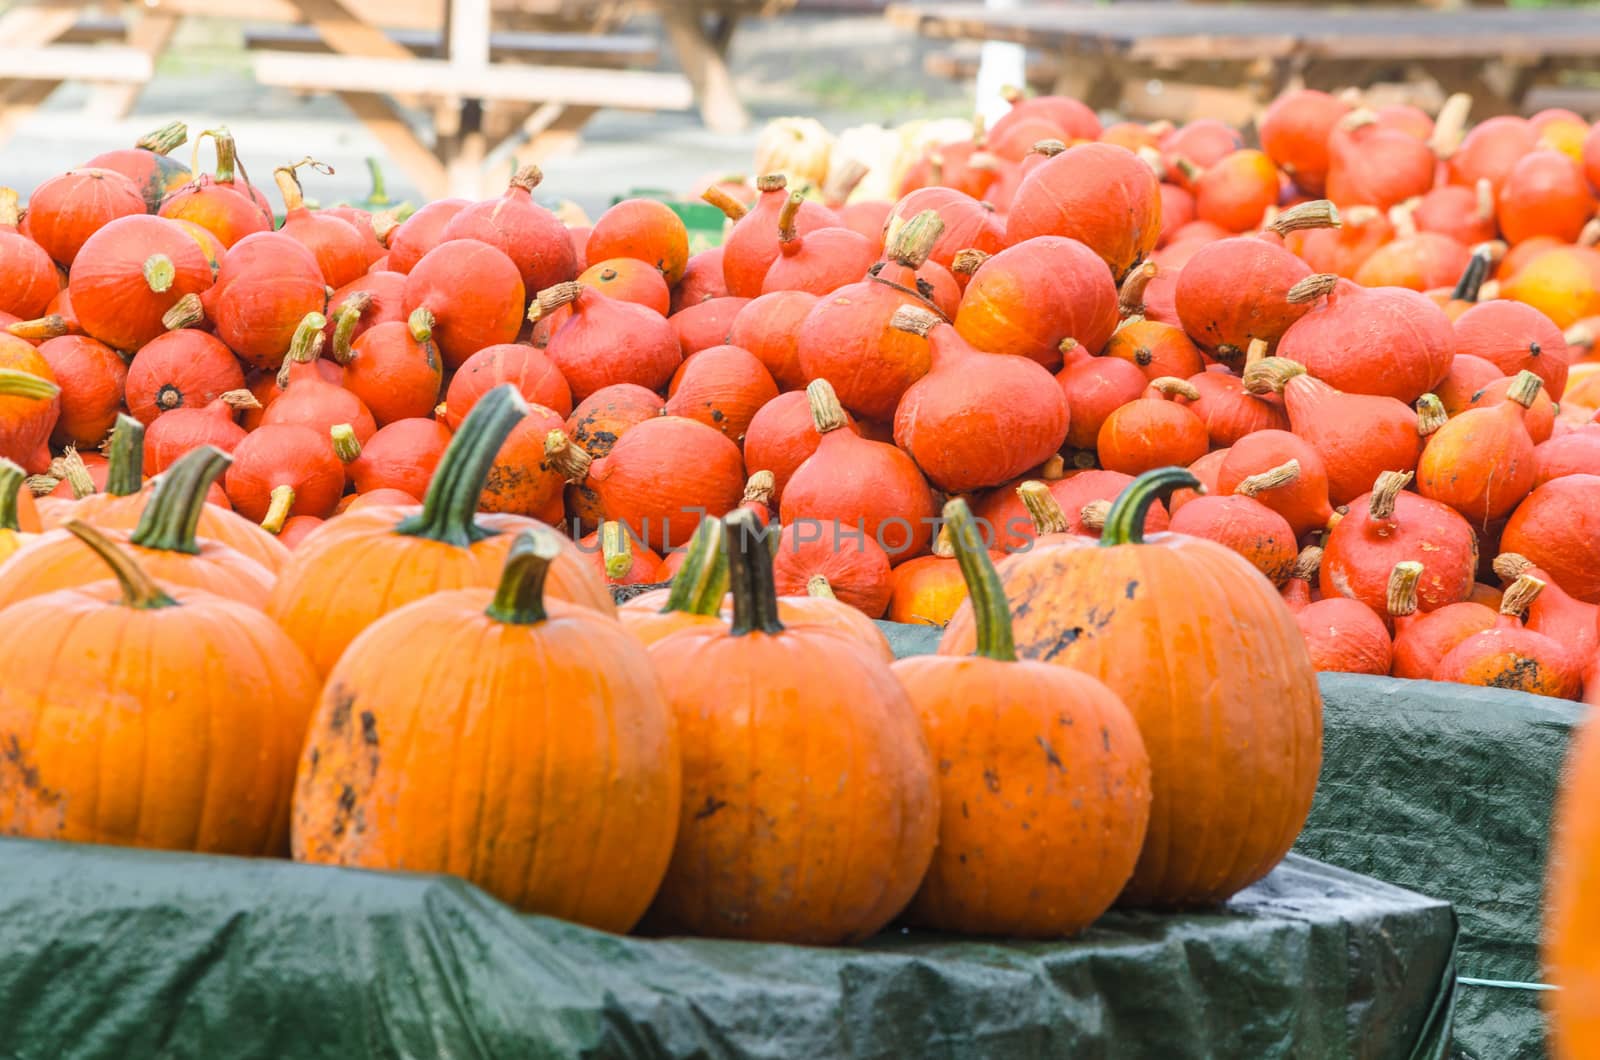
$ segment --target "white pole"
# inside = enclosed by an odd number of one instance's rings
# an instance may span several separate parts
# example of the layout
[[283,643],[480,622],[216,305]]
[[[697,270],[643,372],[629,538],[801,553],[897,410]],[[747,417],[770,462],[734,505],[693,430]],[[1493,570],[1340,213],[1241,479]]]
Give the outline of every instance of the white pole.
[[[982,46],[976,84],[976,100],[975,113],[991,126],[1010,109],[1002,95],[1003,90],[1010,85],[1020,89],[1026,87],[1026,51],[1023,45],[1004,42],[986,41]],[[985,6],[992,10],[1019,7],[1018,0],[985,0]]]

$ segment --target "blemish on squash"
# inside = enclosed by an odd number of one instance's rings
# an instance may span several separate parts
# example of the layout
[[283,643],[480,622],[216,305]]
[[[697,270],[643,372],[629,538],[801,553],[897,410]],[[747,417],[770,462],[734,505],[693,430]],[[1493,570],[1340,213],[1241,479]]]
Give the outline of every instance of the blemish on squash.
[[983,779],[986,786],[991,793],[999,794],[1000,789],[1000,780],[997,773],[992,769],[986,768],[983,772]]
[[333,689],[334,704],[329,716],[329,727],[332,732],[338,734],[343,732],[348,725],[355,698],[343,684]]
[[708,794],[704,803],[696,813],[694,819],[699,820],[709,818],[727,805],[726,801],[716,799],[714,796]]
[[360,715],[363,743],[376,748],[379,742],[376,726],[376,717],[371,711],[363,710]]
[[331,826],[331,832],[334,837],[342,837],[347,830],[356,806],[356,795],[352,785],[344,784],[341,788]]
[[1065,767],[1058,755],[1054,750],[1050,743],[1042,736],[1036,736],[1037,741],[1045,753],[1046,759],[1048,764],[1058,770],[1065,772]]
[[1125,598],[1129,600],[1135,599],[1135,594],[1139,584],[1138,580],[1130,580],[1125,589]]

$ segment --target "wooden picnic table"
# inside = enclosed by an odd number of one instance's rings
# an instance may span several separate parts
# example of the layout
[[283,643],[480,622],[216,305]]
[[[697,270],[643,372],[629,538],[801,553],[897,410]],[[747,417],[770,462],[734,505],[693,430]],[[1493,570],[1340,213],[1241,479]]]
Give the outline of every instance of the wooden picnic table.
[[1477,100],[1476,117],[1517,109],[1532,84],[1571,69],[1593,69],[1600,60],[1600,14],[1581,8],[1465,8],[1441,12],[1417,7],[1342,7],[1265,3],[1228,4],[1121,2],[1109,4],[1042,3],[991,9],[980,3],[893,4],[886,13],[892,21],[931,38],[1014,42],[1043,52],[1056,59],[1056,90],[1103,108],[1126,104],[1124,88],[1140,91],[1142,81],[1168,79],[1235,88],[1257,105],[1296,83],[1325,88],[1368,84],[1394,73],[1432,78],[1444,92],[1466,91]]
[[[118,118],[129,110],[183,17],[209,17],[259,24],[246,38],[253,48],[256,80],[265,85],[336,94],[427,196],[479,195],[503,182],[514,147],[526,162],[571,147],[583,125],[602,107],[663,111],[699,105],[708,127],[738,129],[749,122],[726,65],[727,49],[740,19],[788,9],[795,0],[144,0],[132,5],[86,0],[20,0],[0,14],[0,143],[65,80],[96,83],[93,108]],[[632,15],[656,15],[684,73],[633,68],[654,62],[657,52],[650,37],[616,32]]]

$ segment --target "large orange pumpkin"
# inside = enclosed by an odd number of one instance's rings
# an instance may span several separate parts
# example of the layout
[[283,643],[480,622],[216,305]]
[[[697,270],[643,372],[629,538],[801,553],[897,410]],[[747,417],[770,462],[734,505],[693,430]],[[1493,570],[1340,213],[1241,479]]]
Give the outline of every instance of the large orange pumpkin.
[[697,626],[677,632],[648,649],[677,715],[683,759],[683,795],[678,837],[666,878],[644,923],[652,930],[770,941],[827,944],[865,939],[880,930],[913,896],[931,859],[939,825],[933,762],[914,709],[887,664],[867,654],[850,635],[820,627],[786,629],[780,621],[768,547],[754,514],[742,509],[725,520],[735,607],[731,627]]
[[117,580],[54,592],[14,604],[0,613],[0,746],[8,749],[0,769],[0,835],[245,855],[278,854],[285,850],[294,767],[318,688],[317,676],[296,646],[261,611],[201,590],[161,588],[128,554],[85,523],[67,526],[100,556]]
[[977,651],[971,656],[931,655],[907,658],[892,666],[919,711],[939,773],[941,820],[935,858],[907,914],[908,921],[938,930],[1013,937],[1055,937],[1077,933],[1109,908],[1131,875],[1142,845],[1150,811],[1150,765],[1136,723],[1117,695],[1093,678],[1049,663],[1017,658],[1005,592],[964,500],[947,503],[943,513],[975,613]]
[[[1321,760],[1321,704],[1316,677],[1294,617],[1270,582],[1241,557],[1217,543],[1176,534],[1142,535],[1146,513],[1160,496],[1201,483],[1183,468],[1163,468],[1144,473],[1123,491],[1111,509],[1098,546],[1036,549],[1007,559],[1001,571],[1020,656],[1062,664],[1095,676],[1120,695],[1137,720],[1151,760],[1154,793],[1149,830],[1137,867],[1120,901],[1128,905],[1168,907],[1218,903],[1269,873],[1296,840],[1309,810]],[[972,608],[966,604],[952,620],[938,649],[943,654],[966,654],[976,643]]]
[[[212,483],[230,463],[230,456],[208,445],[186,455],[167,472],[132,532],[105,531],[120,546],[127,546],[146,572],[168,586],[206,590],[258,609],[263,607],[274,580],[273,572],[226,544],[197,538],[196,531]],[[105,580],[105,564],[70,532],[60,528],[43,534],[9,564],[0,578],[0,607],[57,590]]]
[[[501,444],[529,409],[514,385],[507,382],[488,392],[476,403],[442,457],[422,506],[369,506],[330,519],[299,544],[283,568],[267,610],[305,650],[320,673],[328,674],[346,646],[378,617],[426,595],[447,589],[494,586],[516,532],[544,525],[526,517],[506,514],[477,515],[478,500]],[[609,589],[572,544],[549,573],[548,594],[610,614],[614,611]]]
[[377,620],[349,646],[327,679],[301,760],[293,813],[293,846],[296,859],[362,867],[452,873],[524,911],[552,915],[611,931],[626,932],[644,912],[668,864],[679,815],[680,773],[673,715],[644,649],[613,619],[589,608],[544,598],[545,579],[567,550],[552,529],[519,533],[509,551],[498,589],[468,588],[426,596]]

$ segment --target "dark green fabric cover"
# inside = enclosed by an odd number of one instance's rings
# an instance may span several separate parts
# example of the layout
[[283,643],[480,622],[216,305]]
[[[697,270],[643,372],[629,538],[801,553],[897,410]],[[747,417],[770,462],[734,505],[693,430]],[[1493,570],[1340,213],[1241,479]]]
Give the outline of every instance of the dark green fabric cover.
[[836,950],[724,942],[620,938],[545,918],[520,916],[456,879],[16,840],[0,840],[0,1057],[44,1060],[384,1058],[753,1057],[792,1060],[860,1058],[1373,1058],[1439,1057],[1448,1031],[1455,926],[1447,903],[1296,857],[1221,910],[1193,915],[1112,914],[1074,943],[1002,943],[890,932],[864,947]]
[[[1588,710],[1584,705],[1503,690],[1345,674],[1323,674],[1320,679],[1324,702],[1324,762],[1310,818],[1296,848],[1305,855],[1452,902],[1461,921],[1460,974],[1470,978],[1529,983],[1541,981],[1537,947],[1550,818],[1570,731]],[[1481,1060],[1526,1060],[1544,1056],[1544,1028],[1537,991],[1462,984],[1455,1014],[1455,1055]],[[898,655],[921,654],[936,649],[940,630],[880,622]]]

